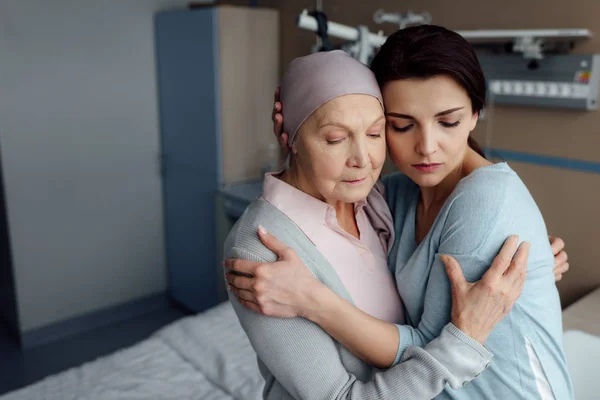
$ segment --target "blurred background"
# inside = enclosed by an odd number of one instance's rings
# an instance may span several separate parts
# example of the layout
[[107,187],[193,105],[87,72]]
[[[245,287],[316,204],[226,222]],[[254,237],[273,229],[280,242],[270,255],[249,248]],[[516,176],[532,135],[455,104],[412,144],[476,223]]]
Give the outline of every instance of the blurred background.
[[[486,2],[471,0],[456,2],[426,0],[388,1],[328,0],[322,1],[276,0],[197,2],[174,0],[83,1],[0,0],[0,332],[0,394],[140,341],[170,322],[214,307],[226,298],[220,274],[222,240],[249,200],[259,195],[261,174],[278,167],[281,159],[271,124],[272,95],[287,64],[320,43],[315,33],[296,24],[303,9],[323,11],[328,20],[354,28],[362,25],[374,33],[391,34],[399,24],[374,22],[375,11],[428,13],[432,23],[456,30],[561,29],[589,30],[589,37],[566,40],[568,61],[553,63],[550,53],[539,60],[533,55],[518,72],[502,70],[503,60],[491,58],[485,73],[498,74],[498,94],[474,135],[494,158],[507,160],[526,183],[543,213],[550,234],[565,239],[571,269],[558,284],[563,307],[573,304],[600,285],[597,251],[600,233],[600,115],[592,104],[564,98],[557,103],[501,97],[504,72],[515,81],[557,81],[583,72],[588,98],[597,98],[600,66],[593,55],[600,52],[600,2],[555,0]],[[547,76],[527,78],[533,58],[543,72],[546,60],[557,68]],[[348,41],[332,37],[335,46]],[[597,313],[584,318],[599,320]]]

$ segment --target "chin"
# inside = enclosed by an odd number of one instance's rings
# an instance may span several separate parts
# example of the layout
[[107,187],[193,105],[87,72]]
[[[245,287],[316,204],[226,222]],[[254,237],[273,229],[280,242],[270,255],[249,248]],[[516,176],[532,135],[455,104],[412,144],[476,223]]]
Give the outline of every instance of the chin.
[[362,188],[358,188],[346,190],[344,192],[341,200],[346,203],[355,203],[366,199],[370,192],[373,187],[369,185],[364,185],[369,187]]
[[418,185],[422,187],[432,187],[436,186],[440,184],[444,178],[444,175],[439,173],[425,174],[414,173],[412,170],[410,174],[405,172],[405,176],[406,175]]

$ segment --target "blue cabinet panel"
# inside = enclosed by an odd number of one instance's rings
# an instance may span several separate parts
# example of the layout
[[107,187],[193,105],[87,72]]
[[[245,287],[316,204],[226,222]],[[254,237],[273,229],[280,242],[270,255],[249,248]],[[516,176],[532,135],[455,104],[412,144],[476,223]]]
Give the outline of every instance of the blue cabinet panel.
[[208,8],[199,10],[158,13],[155,18],[157,73],[161,138],[167,259],[171,297],[191,310],[198,312],[213,306],[218,302],[217,280],[222,279],[217,267],[215,229],[215,195],[220,186],[218,88],[218,39],[216,35],[217,9]]

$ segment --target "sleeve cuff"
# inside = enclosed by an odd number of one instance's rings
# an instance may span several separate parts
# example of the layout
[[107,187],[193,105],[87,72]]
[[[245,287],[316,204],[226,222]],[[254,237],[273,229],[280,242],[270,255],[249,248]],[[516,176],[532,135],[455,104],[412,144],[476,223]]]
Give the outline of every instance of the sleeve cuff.
[[478,353],[482,358],[491,360],[493,355],[486,347],[475,340],[466,334],[456,327],[453,323],[449,323],[446,327],[446,331],[453,335],[463,343]]
[[[428,344],[424,349],[426,351],[441,364],[445,367],[449,374],[448,382],[452,388],[456,389],[463,386],[477,377],[490,365],[493,355],[485,346],[483,346],[450,323],[445,326],[440,335]],[[412,348],[409,348],[404,354],[409,354]],[[401,361],[405,358],[402,356]]]
[[392,366],[395,366],[400,360],[404,352],[409,346],[414,345],[412,338],[413,333],[410,328],[403,325],[396,325],[399,333],[399,345],[396,356],[394,362]]
[[394,360],[392,366],[391,364],[390,368],[398,364],[400,360],[401,356],[403,352],[401,349],[402,341],[401,343],[402,336],[401,331],[401,327],[400,325],[396,325],[399,335],[399,346]]

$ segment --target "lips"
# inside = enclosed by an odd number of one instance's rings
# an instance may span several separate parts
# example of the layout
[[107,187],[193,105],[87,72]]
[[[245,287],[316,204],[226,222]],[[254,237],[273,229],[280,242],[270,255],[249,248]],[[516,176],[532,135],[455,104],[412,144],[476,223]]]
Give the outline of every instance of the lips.
[[352,184],[359,184],[363,183],[366,179],[366,178],[367,177],[353,180],[346,180],[342,181],[345,183]]
[[433,172],[439,168],[442,164],[440,163],[422,163],[418,164],[413,164],[412,166],[419,171],[422,172],[428,173]]

